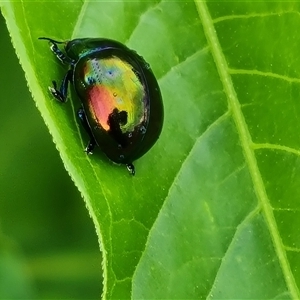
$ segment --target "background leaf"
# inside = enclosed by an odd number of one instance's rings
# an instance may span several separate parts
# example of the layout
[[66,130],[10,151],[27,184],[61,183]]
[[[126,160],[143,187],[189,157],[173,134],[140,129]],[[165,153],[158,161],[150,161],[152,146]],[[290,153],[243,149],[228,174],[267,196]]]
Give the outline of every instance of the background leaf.
[[[28,2],[4,4],[3,12],[35,100],[52,135],[66,167],[83,196],[95,224],[103,253],[104,279],[104,295],[109,298],[204,298],[299,298],[299,191],[300,187],[299,158],[300,149],[299,127],[299,39],[297,31],[299,20],[299,4],[295,2],[186,2],[164,1],[156,2],[102,1],[81,3],[82,2]],[[137,177],[130,177],[124,168],[113,165],[100,152],[88,158],[82,150],[88,138],[77,125],[76,113],[79,103],[74,93],[71,102],[63,107],[51,99],[46,88],[52,80],[61,78],[66,70],[50,54],[47,44],[37,40],[38,36],[47,36],[60,40],[78,37],[109,37],[125,43],[142,55],[150,64],[159,81],[165,104],[165,123],[161,138],[152,150],[136,162]]]
[[99,252],[99,246],[93,225],[78,191],[65,170],[51,139],[50,135],[32,99],[25,81],[24,75],[14,50],[3,18],[0,13],[0,30],[1,44],[0,67],[1,104],[0,117],[1,121],[0,132],[0,139],[2,143],[0,150],[0,299],[49,299],[58,298],[62,299],[99,298],[102,288],[101,256]]

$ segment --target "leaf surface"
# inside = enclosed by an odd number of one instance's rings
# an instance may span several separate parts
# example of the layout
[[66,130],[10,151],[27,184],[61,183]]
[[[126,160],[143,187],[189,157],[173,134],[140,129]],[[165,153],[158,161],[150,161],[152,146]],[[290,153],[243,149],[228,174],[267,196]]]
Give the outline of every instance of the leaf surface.
[[[298,32],[300,18],[298,2],[180,2],[176,1],[60,2],[23,2],[2,3],[2,9],[32,93],[69,173],[82,194],[94,222],[103,253],[104,293],[105,298],[217,298],[299,298],[300,271],[299,238],[300,166],[299,162],[300,146],[299,99],[300,67],[299,58],[300,40]],[[159,81],[164,100],[165,120],[162,136],[152,150],[135,163],[137,175],[131,178],[124,168],[112,164],[99,152],[87,157],[83,151],[88,138],[78,125],[76,113],[80,104],[73,91],[66,106],[56,103],[46,89],[52,80],[62,78],[66,70],[50,53],[47,43],[37,40],[41,35],[60,40],[82,37],[105,37],[119,40],[135,50],[149,62]]]

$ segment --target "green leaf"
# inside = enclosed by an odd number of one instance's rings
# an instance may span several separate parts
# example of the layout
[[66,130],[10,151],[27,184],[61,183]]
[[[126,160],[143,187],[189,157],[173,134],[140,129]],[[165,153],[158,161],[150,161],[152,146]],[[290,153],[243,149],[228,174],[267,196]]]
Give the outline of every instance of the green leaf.
[[0,295],[1,299],[33,299],[35,295],[33,285],[31,281],[28,277],[28,272],[24,258],[20,250],[13,242],[3,235],[0,230],[0,291]]
[[[300,298],[300,241],[299,237],[300,169],[300,84],[299,39],[300,11],[299,2],[233,2],[125,1],[113,2],[102,1],[90,2],[8,2],[2,4],[2,10],[35,101],[52,135],[66,168],[83,196],[94,222],[103,254],[104,290],[105,298],[235,298]],[[61,79],[66,70],[50,53],[47,43],[37,40],[41,35],[60,40],[78,37],[106,37],[119,40],[140,53],[150,64],[159,81],[164,100],[165,120],[162,136],[152,150],[135,163],[137,172],[136,177],[130,177],[124,168],[112,164],[99,152],[90,157],[82,152],[88,138],[77,124],[76,111],[80,103],[73,92],[69,103],[63,106],[55,102],[46,90],[52,79]]]

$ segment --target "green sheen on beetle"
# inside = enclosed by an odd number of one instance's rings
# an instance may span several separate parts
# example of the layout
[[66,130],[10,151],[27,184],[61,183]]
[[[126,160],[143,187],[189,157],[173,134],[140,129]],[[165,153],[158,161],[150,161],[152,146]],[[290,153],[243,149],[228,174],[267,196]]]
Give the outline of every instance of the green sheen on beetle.
[[[163,123],[163,107],[161,93],[156,79],[148,64],[142,57],[119,42],[107,39],[77,39],[65,42],[59,42],[49,38],[39,38],[48,40],[51,45],[51,49],[58,59],[70,66],[58,90],[55,80],[49,89],[53,96],[61,102],[66,102],[67,96],[68,84],[72,82],[82,105],[77,113],[90,138],[85,151],[90,154],[97,144],[109,159],[116,163],[125,164],[132,175],[136,174],[133,161],[144,155],[156,142],[161,132]],[[57,45],[64,44],[64,53]]]

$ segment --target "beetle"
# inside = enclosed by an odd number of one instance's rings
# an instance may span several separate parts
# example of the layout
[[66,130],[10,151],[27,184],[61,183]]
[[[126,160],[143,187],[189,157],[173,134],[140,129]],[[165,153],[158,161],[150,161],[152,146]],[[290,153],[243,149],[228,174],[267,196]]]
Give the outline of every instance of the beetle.
[[[67,99],[68,85],[72,83],[81,104],[77,114],[90,139],[85,149],[86,154],[91,154],[96,144],[112,162],[119,164],[125,164],[129,172],[134,175],[136,170],[132,162],[145,154],[155,143],[161,134],[164,117],[164,111],[161,93],[158,83],[149,65],[141,56],[118,41],[104,38],[80,38],[67,41],[57,41],[47,37],[38,38],[50,42],[50,49],[61,62],[69,66],[68,70],[58,88],[56,81],[52,81],[52,85],[49,89],[52,95],[60,102],[65,103]],[[63,47],[58,46],[63,43]]]

